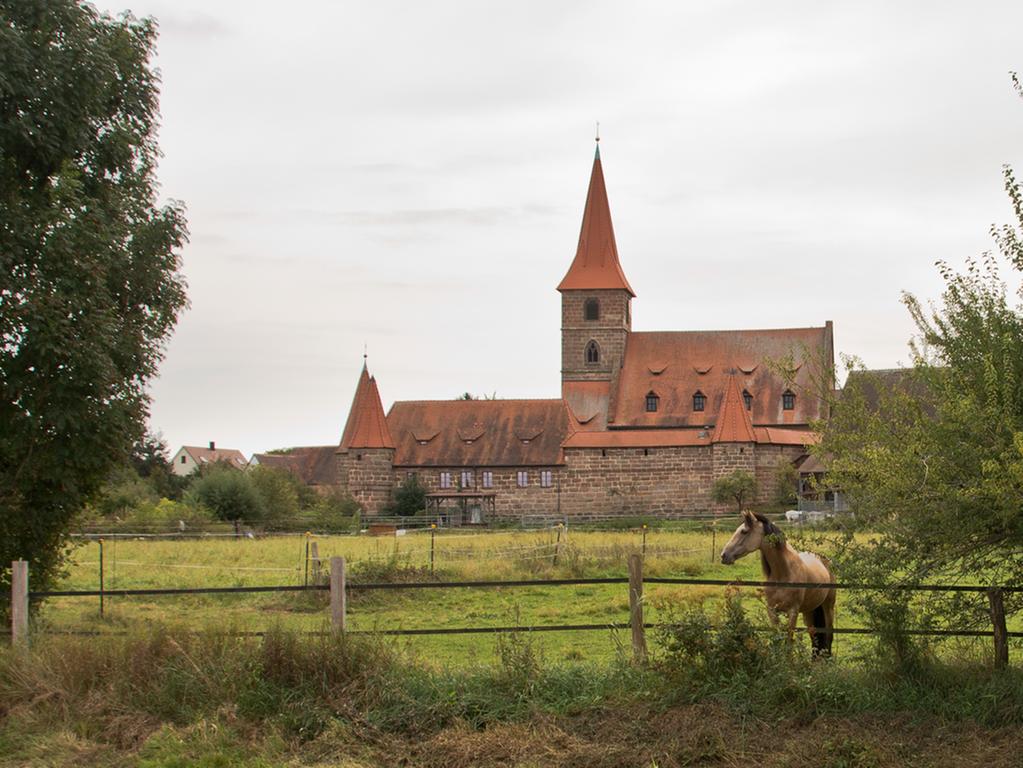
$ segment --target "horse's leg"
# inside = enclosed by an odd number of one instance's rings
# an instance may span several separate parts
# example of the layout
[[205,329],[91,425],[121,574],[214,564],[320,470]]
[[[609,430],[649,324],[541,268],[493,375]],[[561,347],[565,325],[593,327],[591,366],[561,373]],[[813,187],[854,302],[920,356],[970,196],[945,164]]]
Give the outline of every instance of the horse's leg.
[[790,643],[793,641],[795,628],[797,623],[798,613],[798,608],[793,607],[788,610],[788,626],[787,630],[788,634],[788,639]]
[[816,635],[816,627],[814,619],[814,610],[803,611],[802,614],[811,642],[811,646],[816,653],[817,644]]
[[[828,630],[833,630],[835,627],[835,612],[837,597],[837,590],[831,590],[823,605],[825,616],[825,624]],[[823,650],[826,655],[830,656],[832,652],[832,643],[834,638],[833,634],[829,632],[826,636],[823,645]]]

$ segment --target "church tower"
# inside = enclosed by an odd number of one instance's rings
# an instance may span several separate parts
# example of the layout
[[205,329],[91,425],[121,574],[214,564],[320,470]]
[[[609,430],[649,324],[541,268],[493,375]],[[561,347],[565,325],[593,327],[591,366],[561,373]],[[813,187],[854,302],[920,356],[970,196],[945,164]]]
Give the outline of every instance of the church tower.
[[562,297],[562,384],[583,381],[610,382],[616,378],[624,357],[626,341],[631,328],[631,300],[635,295],[622,270],[619,260],[606,191],[598,143],[595,154],[577,250],[569,270],[557,288]]

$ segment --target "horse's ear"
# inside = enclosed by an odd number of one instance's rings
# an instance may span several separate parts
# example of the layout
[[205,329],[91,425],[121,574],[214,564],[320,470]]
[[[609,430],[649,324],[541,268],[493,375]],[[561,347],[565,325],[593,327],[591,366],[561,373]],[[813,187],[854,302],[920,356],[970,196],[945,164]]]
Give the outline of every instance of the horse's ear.
[[743,521],[751,525],[753,525],[755,521],[753,514],[750,510],[742,510],[741,515]]

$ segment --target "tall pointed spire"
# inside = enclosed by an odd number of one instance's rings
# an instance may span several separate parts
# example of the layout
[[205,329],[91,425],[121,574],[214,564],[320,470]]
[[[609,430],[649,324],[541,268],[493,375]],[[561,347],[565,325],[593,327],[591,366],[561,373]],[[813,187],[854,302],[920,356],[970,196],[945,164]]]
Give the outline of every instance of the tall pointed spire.
[[364,354],[364,364],[340,444],[340,450],[347,450],[351,448],[396,448],[388,428],[375,378],[369,375]]
[[730,376],[712,437],[712,443],[727,442],[740,443],[757,442],[749,412],[746,408],[734,374]]
[[599,149],[599,133],[595,154],[577,251],[570,268],[558,287],[558,291],[571,290],[624,289],[633,297],[636,297],[621,268],[612,224]]

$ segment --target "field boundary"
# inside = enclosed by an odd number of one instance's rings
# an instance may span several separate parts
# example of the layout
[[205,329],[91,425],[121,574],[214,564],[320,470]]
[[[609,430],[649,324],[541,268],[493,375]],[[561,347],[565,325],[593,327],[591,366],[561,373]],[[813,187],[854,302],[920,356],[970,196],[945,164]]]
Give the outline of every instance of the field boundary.
[[[908,629],[892,631],[896,635],[930,637],[990,637],[994,639],[996,668],[1008,666],[1008,639],[1023,638],[1023,632],[1009,632],[1006,627],[1003,594],[1023,592],[1023,587],[947,584],[787,583],[760,581],[664,577],[643,577],[642,571],[643,556],[633,553],[629,558],[629,577],[505,580],[391,582],[349,582],[346,577],[344,557],[330,557],[330,580],[324,584],[224,587],[28,591],[28,564],[24,561],[12,562],[11,617],[11,639],[14,644],[27,642],[29,603],[50,598],[107,598],[112,597],[324,592],[330,593],[332,631],[364,635],[401,636],[428,635],[487,634],[514,632],[592,631],[631,628],[634,654],[640,661],[646,658],[645,630],[658,626],[643,621],[643,588],[645,584],[711,586],[730,588],[832,588],[840,590],[949,592],[985,594],[989,601],[992,630],[960,629]],[[527,588],[595,585],[600,584],[629,584],[630,615],[627,623],[610,623],[483,627],[479,626],[398,629],[349,630],[346,625],[346,605],[348,592],[387,590]],[[823,634],[878,635],[883,631],[871,628],[833,628],[817,630]]]

